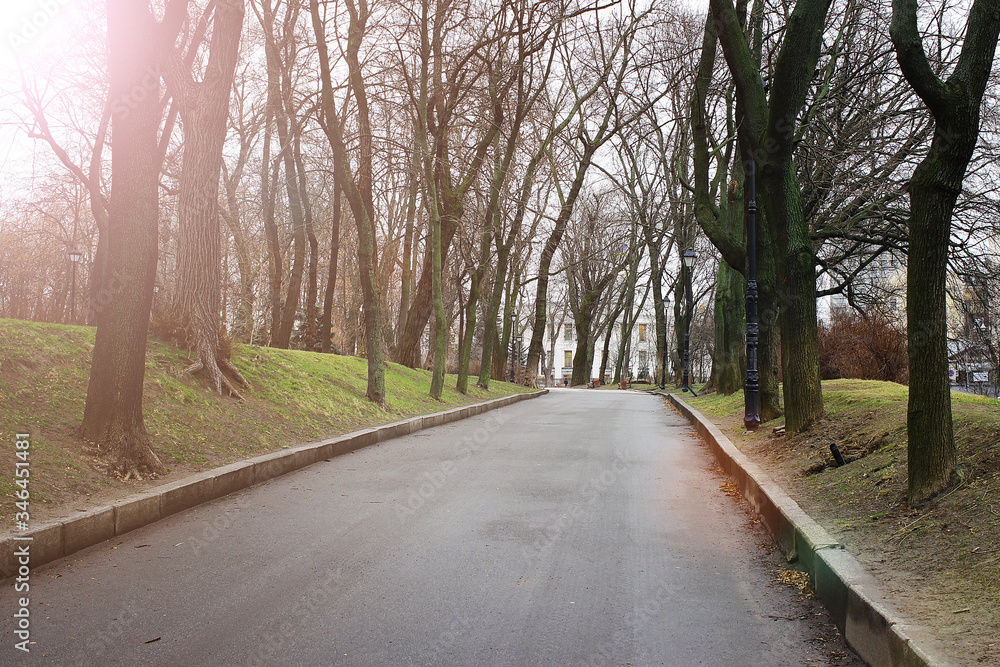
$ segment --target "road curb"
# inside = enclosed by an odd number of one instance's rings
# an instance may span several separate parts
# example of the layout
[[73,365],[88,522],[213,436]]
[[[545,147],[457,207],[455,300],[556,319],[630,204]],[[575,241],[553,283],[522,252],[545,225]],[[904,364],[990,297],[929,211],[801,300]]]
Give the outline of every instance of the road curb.
[[266,454],[197,473],[186,478],[146,490],[110,505],[93,509],[73,518],[44,524],[29,531],[0,539],[0,580],[19,573],[18,550],[29,544],[30,565],[33,569],[88,547],[198,505],[316,463],[421,430],[450,423],[547,394],[548,388],[539,391],[517,394],[362,430]]
[[743,496],[758,515],[788,560],[798,562],[808,573],[817,597],[821,600],[848,644],[871,667],[951,667],[951,663],[927,650],[912,636],[927,630],[909,624],[886,601],[878,582],[848,551],[801,509],[783,489],[770,480],[760,467],[750,461],[715,424],[674,394],[666,394],[667,400],[688,419],[719,460],[721,466],[736,482]]

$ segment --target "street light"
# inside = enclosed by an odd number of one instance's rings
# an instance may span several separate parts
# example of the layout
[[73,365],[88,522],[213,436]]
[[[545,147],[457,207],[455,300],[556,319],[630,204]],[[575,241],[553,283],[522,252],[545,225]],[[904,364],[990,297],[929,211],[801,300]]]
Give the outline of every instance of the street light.
[[71,305],[70,324],[75,323],[75,276],[77,263],[78,263],[82,256],[78,249],[74,246],[68,252],[68,256],[71,262]]
[[662,352],[662,363],[660,389],[665,390],[665,384],[667,357],[667,351],[669,342],[667,335],[667,326],[666,326],[668,307],[670,302],[669,294],[664,294],[662,301],[664,308],[664,316],[663,320],[664,324],[664,342]]
[[687,298],[685,332],[684,355],[683,382],[682,391],[686,392],[690,391],[694,397],[698,396],[690,386],[689,382],[690,356],[689,352],[690,344],[690,333],[693,305],[693,295],[691,275],[692,271],[697,255],[693,249],[687,249],[683,255],[683,264],[686,269],[686,286]]
[[510,367],[510,382],[515,383],[515,357],[517,349],[516,345],[517,341],[516,335],[517,323],[516,317],[514,318],[511,330],[510,343],[511,343],[510,358],[511,362]]
[[759,337],[758,310],[758,291],[756,279],[756,236],[755,163],[752,148],[749,155],[748,182],[747,235],[748,267],[748,281],[746,295],[746,346],[747,366],[744,396],[745,400],[745,408],[744,425],[747,430],[756,430],[761,422],[759,407],[759,373],[757,356]]

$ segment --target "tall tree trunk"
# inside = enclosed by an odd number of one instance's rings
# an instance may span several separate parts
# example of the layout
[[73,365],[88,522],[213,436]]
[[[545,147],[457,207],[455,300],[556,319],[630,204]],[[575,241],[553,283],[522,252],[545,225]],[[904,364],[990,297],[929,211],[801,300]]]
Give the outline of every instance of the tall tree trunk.
[[320,325],[321,348],[323,353],[330,353],[333,347],[331,330],[333,309],[338,267],[340,242],[341,204],[341,193],[338,172],[334,172],[333,210],[331,224],[331,241],[327,285],[324,297],[324,305]]
[[[802,207],[801,194],[795,178],[794,152],[796,145],[796,119],[805,101],[819,57],[824,25],[832,0],[799,0],[790,15],[787,29],[775,63],[770,98],[766,94],[759,72],[760,55],[752,53],[735,7],[721,0],[711,0],[711,8],[725,56],[735,83],[741,126],[759,160],[763,209],[771,237],[777,292],[769,297],[781,324],[782,366],[787,430],[791,433],[803,429],[824,412],[819,374],[815,290],[815,260]],[[766,347],[765,319],[762,315],[760,351]],[[768,358],[762,354],[762,394],[768,369],[763,364]],[[761,303],[762,314],[769,308]],[[767,295],[762,284],[761,297]],[[762,420],[765,413],[762,396]]]
[[530,162],[522,180],[521,191],[507,240],[502,243],[497,236],[497,258],[491,298],[484,319],[483,347],[480,370],[477,386],[488,390],[493,365],[493,358],[496,353],[496,344],[499,339],[496,325],[503,297],[511,260],[512,249],[517,242],[524,219],[537,168],[544,154],[540,150]]
[[267,345],[272,345],[277,338],[281,323],[281,286],[283,279],[283,263],[281,249],[275,217],[275,205],[280,164],[278,160],[271,160],[271,114],[269,110],[265,115],[265,126],[263,146],[263,158],[261,168],[261,194],[265,234],[269,251],[269,300],[271,319]]
[[624,307],[624,290],[620,295],[618,302],[610,314],[607,323],[607,327],[603,344],[601,362],[599,372],[599,378],[603,384],[606,375],[607,375],[610,351],[610,342],[613,335],[616,322]]
[[216,6],[208,63],[202,82],[195,82],[188,71],[184,71],[179,57],[172,58],[167,76],[183,122],[184,137],[178,208],[179,229],[177,270],[178,278],[174,307],[177,319],[186,329],[188,346],[197,359],[187,372],[203,372],[217,393],[240,397],[234,383],[245,388],[248,384],[220,344],[220,265],[219,184],[230,97],[234,77],[245,6],[238,0]]
[[326,41],[325,26],[320,15],[318,0],[310,0],[310,9],[321,72],[321,104],[326,121],[324,128],[334,154],[342,191],[350,204],[358,235],[359,273],[362,289],[367,367],[367,398],[381,407],[385,407],[385,367],[380,325],[381,319],[380,297],[375,273],[378,266],[372,191],[372,145],[368,103],[363,74],[358,56],[369,16],[367,3],[356,5],[350,0],[346,4],[350,17],[349,37],[346,55],[351,86],[357,106],[359,135],[358,174],[355,178],[342,134],[333,94],[333,87]]
[[[267,105],[274,119],[280,148],[279,159],[284,169],[285,187],[292,229],[293,249],[285,299],[280,308],[280,320],[270,343],[272,347],[288,349],[298,308],[305,265],[306,236],[302,197],[294,154],[293,141],[299,130],[293,117],[290,100],[292,83],[289,71],[290,63],[284,62],[279,48],[272,4],[268,1],[260,4],[262,12],[258,14],[265,36],[265,53],[267,68]],[[293,27],[297,14],[297,6],[288,5],[283,22],[283,35],[286,40],[293,39]]]
[[250,344],[254,328],[253,313],[256,299],[253,283],[253,272],[250,248],[245,234],[240,224],[240,213],[237,198],[237,186],[240,174],[229,175],[224,160],[221,165],[223,181],[225,186],[226,206],[220,208],[220,213],[232,236],[240,275],[240,301],[236,313],[233,336],[242,342]]
[[297,175],[297,169],[293,157],[290,143],[291,139],[285,120],[278,113],[277,120],[277,129],[279,141],[283,148],[281,157],[284,169],[286,195],[288,199],[292,230],[292,262],[288,275],[285,298],[281,311],[281,323],[276,337],[272,342],[273,347],[285,349],[289,347],[298,309],[305,266],[305,249],[306,245],[305,222]]
[[[420,342],[433,310],[432,286],[433,252],[432,244],[427,243],[420,277],[417,283],[411,306],[406,316],[405,324],[394,354],[394,359],[397,363],[414,368],[421,367],[421,356]],[[452,218],[442,214],[441,223],[441,254],[442,262],[446,261],[452,240],[458,227]]]
[[[528,351],[526,367],[530,369],[537,369],[543,339],[546,320],[546,297],[552,258],[561,241],[579,195],[587,172],[594,154],[600,145],[598,141],[586,142],[569,194],[562,205],[554,226],[543,249],[539,262],[532,332]],[[530,386],[534,386],[534,372],[528,380]]]
[[442,257],[441,220],[436,208],[431,215],[431,248],[433,260],[432,267],[432,291],[435,321],[432,339],[433,370],[430,391],[431,397],[440,400],[443,392],[448,333],[448,325],[443,298],[442,273]]
[[935,122],[930,151],[914,171],[909,184],[910,203],[909,252],[907,272],[907,307],[910,384],[908,404],[908,496],[911,503],[922,501],[945,489],[955,478],[957,455],[954,440],[948,372],[946,279],[953,210],[978,139],[981,106],[1000,33],[1000,4],[995,0],[975,0],[971,8],[963,46],[957,64],[946,82],[939,79],[928,62],[918,30],[916,0],[894,0],[890,35],[904,76],[930,110]]
[[295,162],[298,176],[298,181],[304,216],[306,237],[309,250],[309,257],[306,290],[305,322],[303,340],[303,346],[305,350],[314,351],[318,340],[317,303],[318,281],[318,242],[315,232],[311,204],[309,198],[305,167],[301,152],[300,141],[301,132],[296,132],[293,145]]
[[515,285],[519,282],[519,271],[512,271],[505,286],[505,296],[502,325],[493,367],[495,378],[506,382],[509,378],[507,371],[511,337],[515,335],[514,319],[516,291]]
[[778,322],[779,306],[777,295],[778,276],[772,239],[762,218],[765,214],[758,208],[757,217],[758,232],[756,236],[757,242],[758,323],[759,327],[758,349],[759,387],[759,410],[762,423],[776,418],[782,415],[780,402],[781,396],[781,386],[779,382],[780,348],[781,340]]
[[715,329],[715,353],[712,360],[712,370],[710,383],[721,395],[730,395],[742,389],[745,381],[746,367],[746,353],[744,341],[745,311],[744,277],[721,260],[718,268],[714,309]]
[[412,151],[407,198],[401,278],[401,291],[400,304],[395,333],[395,341],[397,349],[402,335],[406,327],[408,313],[411,303],[411,296],[413,285],[413,274],[414,254],[413,249],[419,184],[420,180],[420,154],[415,145]]
[[[115,140],[112,162],[112,188],[108,222],[107,289],[111,299],[99,317],[81,433],[109,459],[113,470],[125,478],[164,472],[164,467],[152,449],[141,412],[148,326],[153,294],[157,256],[159,159],[157,132],[161,117],[159,76],[149,74],[160,70],[162,49],[172,43],[186,12],[186,3],[170,3],[162,23],[157,22],[146,5],[124,0],[108,0],[109,92],[113,110],[112,129]],[[136,90],[148,91],[140,100],[132,92]]]
[[777,286],[780,297],[779,314],[781,337],[781,358],[786,426],[789,432],[800,432],[823,413],[823,405],[818,352],[815,255],[802,209],[801,195],[796,179],[794,164],[789,160],[787,165],[765,165],[761,179],[765,188],[764,206],[775,244],[780,280]]
[[589,382],[592,365],[593,333],[591,329],[594,318],[594,311],[598,304],[598,296],[591,292],[583,296],[583,302],[579,308],[579,314],[574,318],[575,328],[577,339],[573,362],[572,379],[570,383],[574,386],[582,385]]

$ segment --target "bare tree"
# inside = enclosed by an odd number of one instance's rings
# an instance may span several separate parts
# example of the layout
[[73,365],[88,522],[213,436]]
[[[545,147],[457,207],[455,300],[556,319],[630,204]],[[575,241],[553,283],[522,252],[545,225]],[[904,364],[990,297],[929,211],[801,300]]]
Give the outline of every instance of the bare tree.
[[[219,0],[214,9],[214,21],[207,64],[201,81],[196,81],[177,53],[170,59],[166,77],[183,122],[184,136],[178,214],[180,235],[174,311],[187,336],[187,344],[196,356],[196,362],[189,368],[189,372],[203,371],[217,392],[240,397],[234,383],[245,387],[249,385],[220,345],[220,318],[221,260],[219,210],[219,183],[230,96],[233,85],[244,13],[243,0]],[[190,47],[192,53],[200,48],[196,41]]]
[[[112,102],[112,130],[115,141],[112,157],[112,187],[108,225],[108,278],[104,287],[114,293],[109,305],[98,314],[96,339],[81,434],[111,459],[111,467],[124,478],[162,472],[164,467],[152,449],[142,416],[142,403],[147,331],[152,300],[157,258],[159,150],[158,133],[161,116],[159,71],[165,54],[179,30],[186,13],[186,2],[171,2],[162,21],[157,21],[148,5],[126,0],[108,0],[109,98]],[[146,91],[144,95],[134,95],[136,90]]]
[[793,157],[796,145],[796,119],[805,101],[820,53],[825,22],[832,0],[800,0],[789,15],[783,41],[776,60],[768,97],[760,75],[759,62],[752,52],[735,7],[722,0],[711,0],[711,11],[717,22],[720,41],[735,84],[737,98],[742,110],[741,122],[760,166],[763,208],[773,238],[776,264],[780,280],[780,314],[786,426],[789,432],[800,431],[824,412],[819,370],[816,307],[815,255],[803,211],[800,189],[796,179]]
[[934,134],[929,152],[910,177],[910,225],[907,282],[908,349],[910,366],[910,387],[908,407],[908,497],[911,502],[919,502],[943,490],[954,480],[957,458],[953,432],[948,367],[946,286],[952,214],[979,135],[981,106],[1000,33],[1000,3],[996,0],[975,0],[969,12],[964,42],[952,74],[943,81],[928,61],[918,29],[916,0],[894,0],[890,33],[902,72],[934,118]]
[[357,157],[358,171],[354,172],[342,132],[342,125],[337,111],[326,39],[326,28],[324,19],[320,12],[319,0],[309,0],[313,29],[315,34],[321,74],[321,102],[324,119],[323,127],[334,155],[341,190],[346,198],[355,222],[359,246],[359,269],[363,296],[365,337],[368,373],[367,398],[381,406],[385,405],[385,379],[384,356],[381,334],[381,299],[376,279],[377,256],[372,189],[372,140],[368,101],[359,53],[361,43],[365,36],[370,15],[367,2],[348,0],[346,5],[350,21],[348,47],[346,54],[351,89],[357,107],[360,138]]

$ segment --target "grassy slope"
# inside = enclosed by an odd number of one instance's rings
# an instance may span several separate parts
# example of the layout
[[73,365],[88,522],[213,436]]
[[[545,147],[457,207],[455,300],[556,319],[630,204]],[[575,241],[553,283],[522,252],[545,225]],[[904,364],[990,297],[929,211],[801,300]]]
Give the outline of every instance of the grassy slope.
[[[714,395],[684,399],[719,424],[739,448],[761,464],[816,520],[845,544],[891,588],[908,615],[939,630],[944,645],[940,647],[989,664],[1000,664],[1000,651],[995,640],[1000,633],[1000,403],[994,399],[954,392],[952,396],[955,434],[962,483],[916,509],[906,504],[906,417],[908,388],[899,384],[857,380],[823,382],[827,418],[805,432],[787,438],[774,436],[771,428],[783,422],[775,419],[751,435],[742,429],[743,392],[727,397]],[[842,468],[833,467],[829,444],[836,441],[850,463]]]
[[[493,381],[489,392],[473,387],[467,397],[454,391],[454,378],[448,379],[442,402],[429,398],[430,373],[389,363],[386,373],[388,410],[383,411],[366,400],[366,360],[359,358],[237,345],[232,358],[251,384],[244,403],[212,394],[202,380],[183,372],[189,360],[185,352],[151,338],[147,354],[144,399],[146,425],[158,454],[171,471],[168,479],[292,445],[409,417],[524,391],[521,387]],[[64,513],[87,499],[98,500],[147,486],[121,483],[95,470],[95,461],[75,435],[84,407],[94,335],[92,328],[0,319],[0,514],[0,532],[11,530],[15,432],[31,433],[31,522]]]

